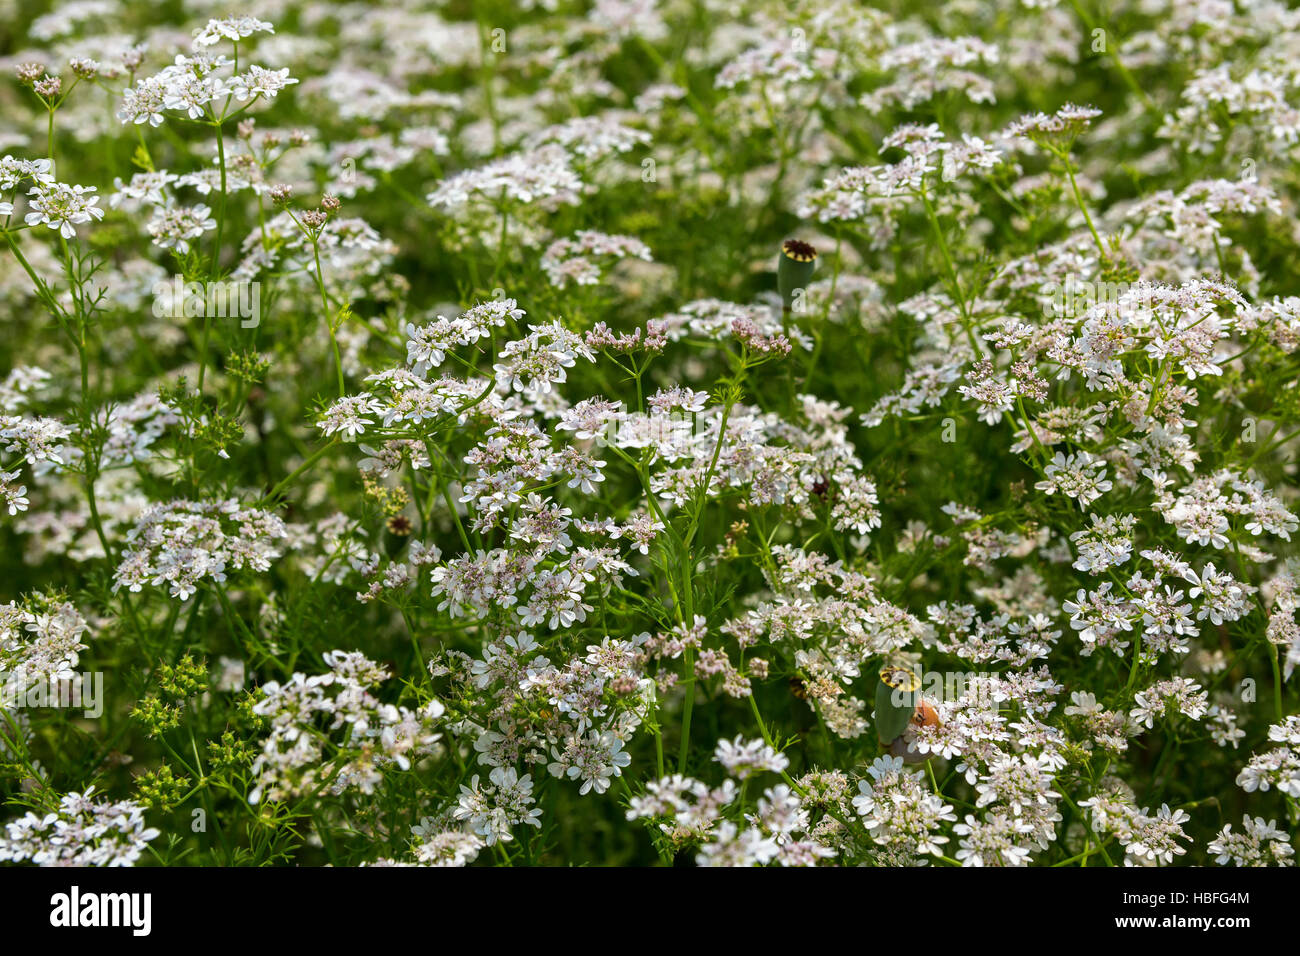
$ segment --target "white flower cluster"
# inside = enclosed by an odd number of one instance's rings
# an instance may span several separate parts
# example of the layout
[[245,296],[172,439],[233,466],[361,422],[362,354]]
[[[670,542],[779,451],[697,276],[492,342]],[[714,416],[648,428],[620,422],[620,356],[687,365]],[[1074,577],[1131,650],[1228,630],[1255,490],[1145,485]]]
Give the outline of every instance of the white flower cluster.
[[171,596],[182,600],[192,596],[205,578],[219,584],[226,580],[228,571],[265,572],[281,554],[278,542],[288,534],[282,519],[261,509],[244,507],[235,498],[206,502],[181,500],[149,506],[126,536],[127,548],[114,575],[114,589],[125,587],[132,592],[140,592],[146,585],[159,586],[166,585]]
[[30,812],[5,826],[4,836],[0,838],[0,861],[11,862],[29,861],[40,866],[133,866],[143,854],[149,843],[160,835],[160,830],[146,826],[143,807],[131,801],[111,801],[94,798],[94,786],[81,793],[68,793],[60,799],[56,808],[46,813]]
[[[253,712],[266,719],[271,728],[251,769],[257,783],[248,798],[255,803],[264,799],[280,801],[324,788],[333,793],[355,790],[369,795],[384,779],[384,771],[392,766],[406,772],[420,759],[434,752],[442,734],[436,729],[446,708],[434,699],[415,709],[385,703],[375,696],[378,687],[392,675],[360,653],[337,650],[323,655],[328,672],[309,676],[297,671],[284,683],[272,681],[262,685]],[[329,735],[341,730],[345,731],[337,740]]]

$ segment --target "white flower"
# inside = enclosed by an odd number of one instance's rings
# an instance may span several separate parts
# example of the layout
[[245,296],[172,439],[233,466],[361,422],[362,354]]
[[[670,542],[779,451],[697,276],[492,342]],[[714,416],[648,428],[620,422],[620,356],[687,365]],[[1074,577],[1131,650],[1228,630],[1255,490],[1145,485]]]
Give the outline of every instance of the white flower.
[[29,204],[32,210],[25,215],[24,220],[28,226],[45,225],[57,230],[64,239],[74,238],[76,234],[75,226],[104,218],[104,211],[96,206],[100,197],[91,194],[95,192],[95,188],[57,183],[40,183],[29,190]]
[[789,759],[761,740],[746,741],[739,735],[733,740],[719,740],[715,750],[714,759],[721,763],[732,776],[742,780],[757,773],[769,771],[780,772],[789,765]]

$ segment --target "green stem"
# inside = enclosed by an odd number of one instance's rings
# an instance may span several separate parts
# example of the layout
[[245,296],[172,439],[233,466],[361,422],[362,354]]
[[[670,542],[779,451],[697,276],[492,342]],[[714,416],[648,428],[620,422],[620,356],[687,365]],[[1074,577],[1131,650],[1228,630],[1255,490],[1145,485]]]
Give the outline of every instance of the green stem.
[[1083,216],[1103,261],[1107,258],[1107,251],[1096,229],[1091,216],[1087,209],[1083,196],[1076,179],[1073,163],[1066,153],[1062,157],[1075,201]]
[[301,465],[275,486],[260,500],[263,506],[270,504],[302,474],[306,471],[338,443],[339,439],[335,437],[307,458]]

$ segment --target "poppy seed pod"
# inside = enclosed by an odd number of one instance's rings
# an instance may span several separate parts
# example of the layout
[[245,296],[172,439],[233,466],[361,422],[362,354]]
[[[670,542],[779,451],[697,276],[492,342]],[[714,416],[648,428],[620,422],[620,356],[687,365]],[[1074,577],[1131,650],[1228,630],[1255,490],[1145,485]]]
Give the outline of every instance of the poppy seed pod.
[[797,239],[788,239],[782,245],[777,268],[778,290],[782,299],[783,311],[790,312],[797,290],[806,288],[815,270],[817,253],[814,247],[808,243]]
[[411,521],[403,515],[399,514],[391,517],[386,521],[383,536],[383,540],[386,551],[390,557],[395,556],[408,542],[413,529]]
[[875,697],[875,715],[878,738],[885,746],[902,734],[913,717],[920,697],[920,681],[911,670],[895,667],[888,667],[880,671],[880,682],[877,686]]

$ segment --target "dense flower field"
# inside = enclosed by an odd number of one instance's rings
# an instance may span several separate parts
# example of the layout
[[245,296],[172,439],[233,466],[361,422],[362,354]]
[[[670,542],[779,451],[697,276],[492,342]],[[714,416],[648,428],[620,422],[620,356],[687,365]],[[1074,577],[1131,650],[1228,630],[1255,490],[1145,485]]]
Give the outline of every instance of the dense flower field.
[[346,3],[264,0],[232,16],[224,2],[0,2],[0,862],[59,864],[1022,866],[1290,865],[1300,809],[1300,581],[1295,454],[1300,445],[1300,13],[1275,0],[1001,0],[866,4],[853,0],[573,0]]

